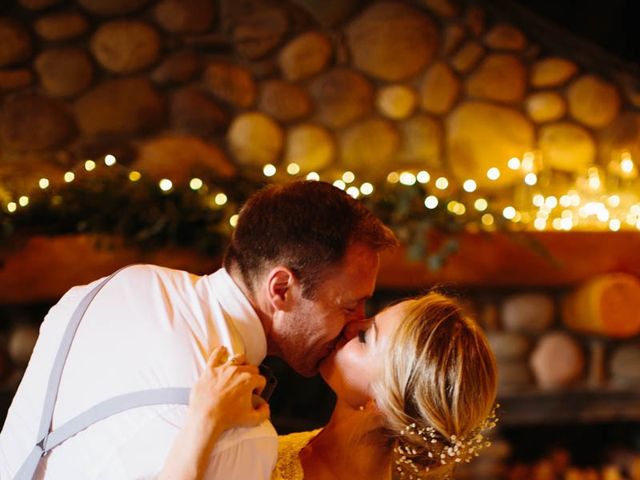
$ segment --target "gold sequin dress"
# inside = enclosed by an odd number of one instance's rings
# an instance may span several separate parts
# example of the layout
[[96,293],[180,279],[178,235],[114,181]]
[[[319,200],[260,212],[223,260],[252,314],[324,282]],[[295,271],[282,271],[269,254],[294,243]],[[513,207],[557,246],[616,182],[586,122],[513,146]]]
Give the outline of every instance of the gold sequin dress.
[[294,433],[278,437],[278,456],[276,465],[270,480],[303,480],[304,473],[301,461],[299,456],[301,451],[321,430],[321,429],[311,431]]

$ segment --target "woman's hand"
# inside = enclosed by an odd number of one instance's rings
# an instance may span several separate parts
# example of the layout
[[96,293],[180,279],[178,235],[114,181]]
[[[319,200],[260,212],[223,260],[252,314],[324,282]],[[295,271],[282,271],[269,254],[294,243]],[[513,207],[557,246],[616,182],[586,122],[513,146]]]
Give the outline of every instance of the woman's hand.
[[228,354],[225,347],[217,347],[210,356],[205,369],[191,391],[189,405],[188,422],[203,422],[217,429],[221,433],[231,428],[255,426],[269,418],[269,406],[259,395],[266,385],[266,379],[259,374],[258,367],[245,364],[244,355],[238,355],[227,360]]
[[188,412],[185,424],[175,440],[159,479],[184,480],[193,480],[201,478],[207,468],[209,457],[220,435],[230,428],[255,426],[269,418],[269,405],[258,396],[266,384],[265,378],[260,375],[257,367],[244,364],[245,360],[243,355],[228,358],[228,353],[225,347],[217,347],[209,357],[205,369],[191,390]]

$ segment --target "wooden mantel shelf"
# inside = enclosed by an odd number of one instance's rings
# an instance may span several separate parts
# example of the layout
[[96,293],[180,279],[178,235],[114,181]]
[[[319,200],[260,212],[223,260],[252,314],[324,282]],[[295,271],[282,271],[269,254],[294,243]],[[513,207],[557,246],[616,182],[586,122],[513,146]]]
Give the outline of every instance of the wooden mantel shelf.
[[[378,284],[378,288],[397,289],[414,289],[436,284],[449,284],[486,287],[501,286],[568,286],[577,284],[597,274],[616,271],[626,272],[640,276],[640,232],[571,232],[567,233],[541,232],[522,234],[516,237],[504,234],[466,234],[461,237],[460,248],[440,271],[430,271],[424,262],[407,260],[404,249],[383,255]],[[154,252],[146,252],[120,246],[113,248],[96,248],[96,237],[83,235],[52,237],[33,236],[20,250],[0,253],[0,304],[15,304],[52,301],[59,297],[72,286],[86,283],[105,275],[124,265],[135,263],[152,263],[199,273],[212,272],[219,266],[219,259],[205,257],[186,250],[170,249]],[[533,248],[531,241],[541,246],[548,256]]]

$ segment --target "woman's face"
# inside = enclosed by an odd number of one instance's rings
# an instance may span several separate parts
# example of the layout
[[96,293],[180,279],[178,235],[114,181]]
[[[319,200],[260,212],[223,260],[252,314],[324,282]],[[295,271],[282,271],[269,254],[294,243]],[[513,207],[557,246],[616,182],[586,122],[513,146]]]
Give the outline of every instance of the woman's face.
[[380,376],[386,350],[390,338],[400,323],[411,300],[407,300],[388,308],[379,313],[367,323],[368,327],[360,331],[355,337],[348,341],[344,340],[338,343],[335,351],[320,365],[320,372],[323,378],[336,394],[339,400],[343,401],[355,408],[365,404],[372,398],[371,384]]

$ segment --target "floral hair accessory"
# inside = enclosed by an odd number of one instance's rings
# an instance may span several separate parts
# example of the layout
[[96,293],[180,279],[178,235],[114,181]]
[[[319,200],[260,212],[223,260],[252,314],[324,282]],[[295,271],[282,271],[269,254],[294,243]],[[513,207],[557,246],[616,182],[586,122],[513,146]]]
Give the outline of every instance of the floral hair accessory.
[[[415,423],[406,426],[400,433],[400,437],[394,451],[397,456],[395,462],[397,471],[400,477],[410,480],[418,480],[433,469],[443,466],[465,462],[469,463],[473,458],[477,457],[482,449],[490,446],[491,442],[487,440],[483,433],[488,430],[495,428],[499,418],[495,415],[500,404],[496,404],[487,418],[483,421],[481,425],[462,438],[455,435],[448,437],[441,434],[432,427],[418,428]],[[416,445],[424,444],[419,451]]]

